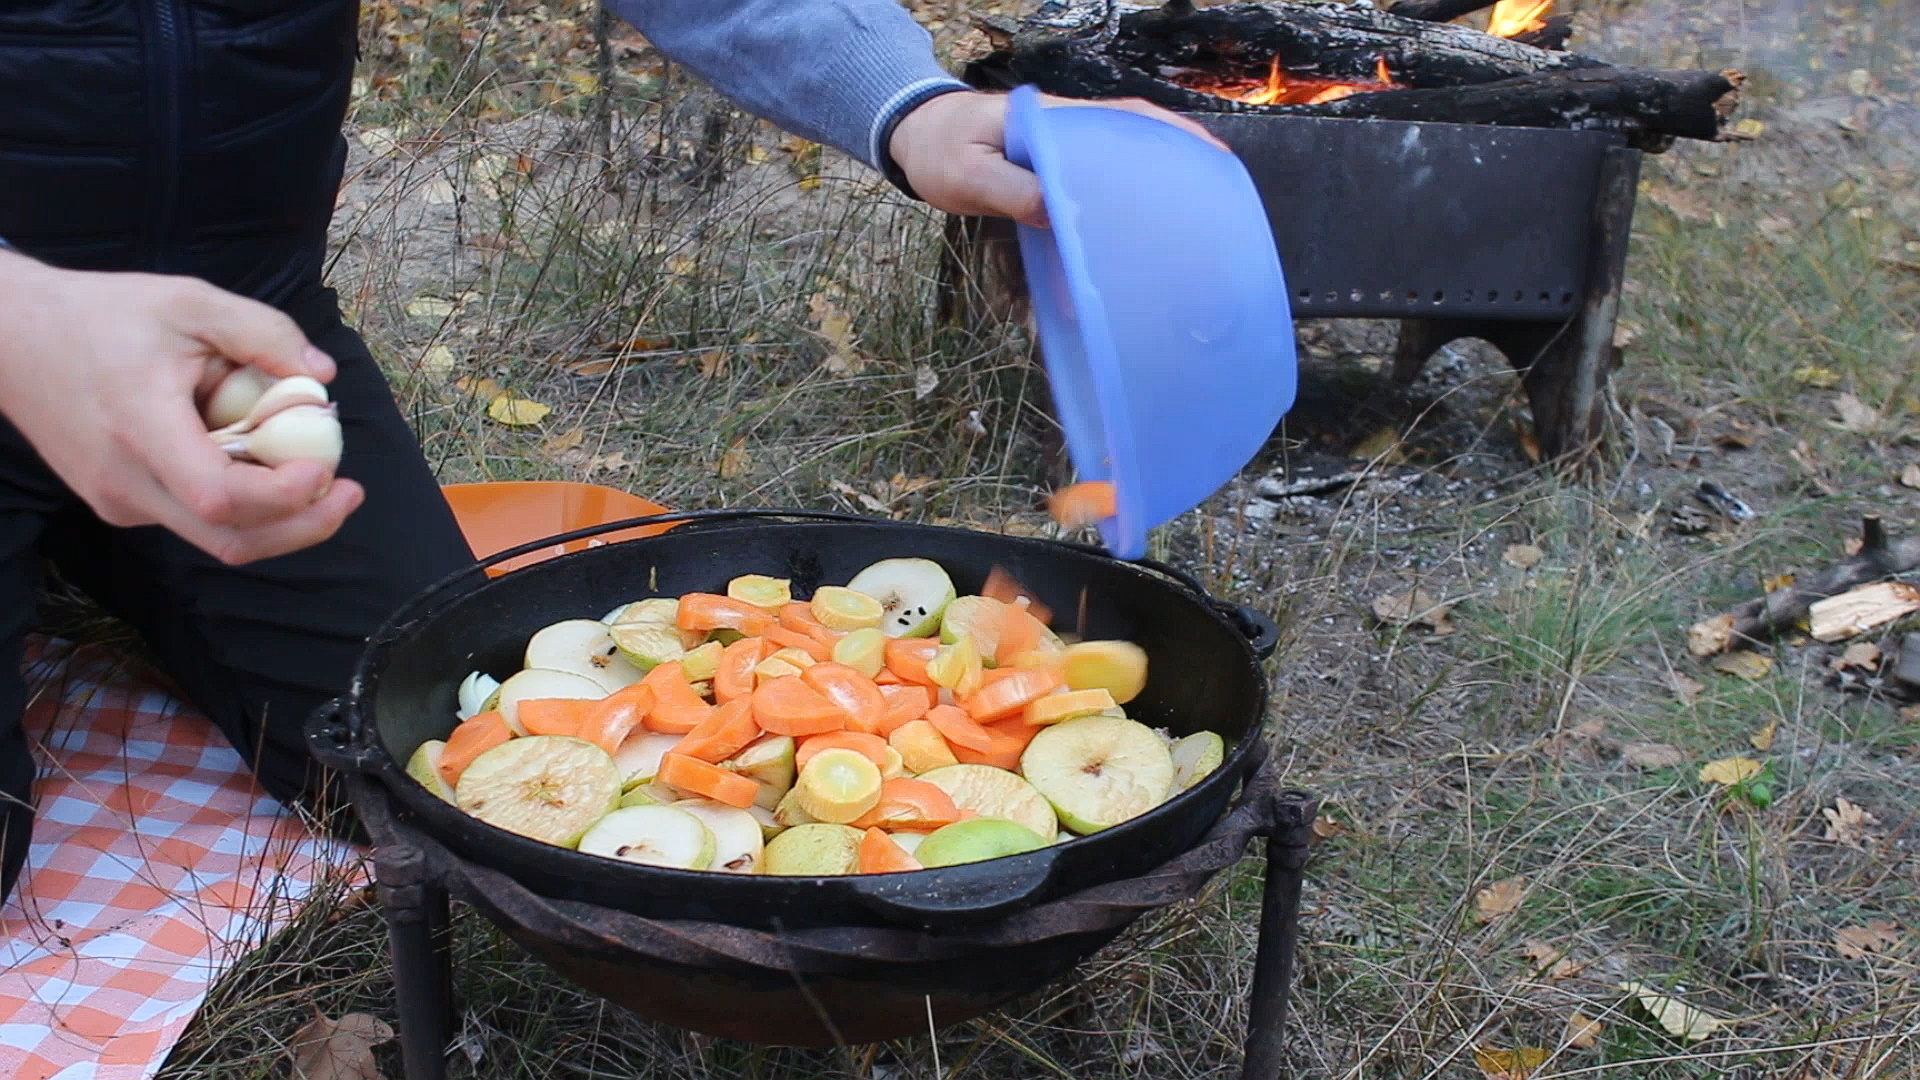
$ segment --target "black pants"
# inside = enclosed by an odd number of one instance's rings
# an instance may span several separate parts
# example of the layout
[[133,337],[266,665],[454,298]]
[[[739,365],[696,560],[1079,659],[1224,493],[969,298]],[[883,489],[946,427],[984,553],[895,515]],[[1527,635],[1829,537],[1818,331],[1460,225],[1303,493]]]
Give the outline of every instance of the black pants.
[[338,473],[364,485],[366,499],[331,539],[313,548],[238,567],[227,567],[161,527],[121,529],[102,524],[47,467],[11,426],[0,420],[0,899],[10,894],[25,859],[32,827],[34,766],[20,720],[28,692],[21,674],[24,638],[34,628],[40,556],[47,556],[69,580],[139,631],[188,698],[218,726],[246,760],[266,792],[289,806],[341,801],[303,746],[302,724],[315,707],[345,691],[365,638],[412,594],[472,561],[472,555],[417,443],[362,339],[340,321],[334,295],[325,290],[296,320],[339,369],[329,391],[339,406],[345,447]]

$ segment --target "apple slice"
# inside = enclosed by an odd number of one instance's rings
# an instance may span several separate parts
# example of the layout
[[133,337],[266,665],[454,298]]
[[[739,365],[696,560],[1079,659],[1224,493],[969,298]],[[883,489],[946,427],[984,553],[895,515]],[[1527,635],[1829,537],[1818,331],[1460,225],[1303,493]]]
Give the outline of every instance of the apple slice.
[[1016,773],[989,765],[962,763],[935,769],[919,775],[918,779],[932,783],[946,791],[960,809],[973,811],[978,817],[1007,819],[1025,827],[1040,837],[1054,836],[1059,827],[1054,808],[1035,786]]
[[768,735],[750,744],[722,763],[722,767],[752,778],[762,786],[755,805],[771,810],[791,791],[796,774],[796,742],[792,736]]
[[717,673],[719,662],[725,646],[716,641],[710,641],[685,651],[680,658],[682,672],[690,682],[699,682],[713,679]]
[[708,869],[731,873],[759,873],[763,854],[765,839],[760,821],[749,811],[706,799],[698,799],[673,803],[673,808],[685,811],[700,819],[714,836],[715,846]]
[[1019,771],[1052,805],[1065,828],[1083,835],[1119,824],[1161,805],[1172,791],[1175,766],[1166,743],[1147,726],[1136,721],[1093,714],[1042,728],[1022,754]]
[[763,872],[770,875],[793,876],[829,876],[855,873],[858,865],[858,848],[864,836],[862,831],[843,824],[817,822],[797,825],[786,829],[765,844]]
[[900,831],[888,833],[891,839],[910,855],[914,854],[929,833]]
[[650,782],[657,774],[661,758],[673,749],[683,736],[635,730],[620,745],[613,756],[622,773],[624,790]]
[[454,792],[439,773],[439,764],[447,743],[442,740],[428,740],[420,745],[410,757],[406,769],[407,774],[440,798],[450,803],[456,803]]
[[805,811],[799,804],[797,792],[791,791],[781,798],[772,811],[775,822],[785,828],[792,828],[800,825],[820,823],[818,819]]
[[706,870],[711,866],[716,850],[716,836],[700,818],[682,806],[636,805],[615,809],[594,823],[580,839],[578,851],[628,862],[690,870]]
[[524,651],[523,668],[567,671],[582,675],[600,684],[610,693],[638,681],[644,673],[623,655],[614,642],[608,625],[598,620],[581,618],[565,620],[548,625],[531,636]]
[[583,675],[573,672],[534,668],[529,668],[516,673],[501,684],[493,708],[499,712],[516,735],[524,736],[528,733],[516,717],[519,701],[534,699],[574,699],[599,700],[609,693],[601,684]]
[[[763,842],[771,839],[787,828],[777,820],[770,809],[757,805],[746,808],[747,813],[752,816],[761,829]],[[764,856],[761,864],[764,868]]]
[[1170,756],[1175,768],[1173,790],[1177,792],[1186,790],[1218,768],[1224,762],[1225,744],[1223,737],[1212,731],[1199,731],[1177,740],[1170,746]]
[[815,753],[799,772],[792,794],[799,808],[818,821],[841,824],[853,821],[879,802],[883,780],[879,766],[858,750],[835,747]]
[[938,630],[944,609],[957,595],[951,578],[937,562],[923,558],[892,558],[878,561],[863,569],[847,583],[846,588],[867,595],[880,603],[883,613],[879,628],[889,638],[930,636]]
[[1048,845],[1047,839],[1023,825],[1003,818],[980,816],[945,826],[928,834],[912,853],[924,867],[933,868],[980,861],[1033,851]]
[[462,771],[455,787],[456,804],[467,813],[494,826],[550,844],[573,848],[590,826],[616,808],[620,793],[620,773],[610,754],[590,741],[569,736],[516,737],[485,751]]
[[885,636],[877,627],[866,627],[849,632],[834,643],[831,652],[831,661],[853,668],[869,679],[876,677],[884,666]]

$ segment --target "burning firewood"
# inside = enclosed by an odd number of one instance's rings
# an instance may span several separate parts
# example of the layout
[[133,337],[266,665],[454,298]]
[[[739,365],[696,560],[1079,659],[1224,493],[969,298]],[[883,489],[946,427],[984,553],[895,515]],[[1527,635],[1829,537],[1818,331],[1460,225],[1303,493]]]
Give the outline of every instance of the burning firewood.
[[[1797,580],[1688,628],[1689,650],[1696,656],[1710,656],[1738,643],[1762,641],[1783,628],[1811,618],[1813,635],[1823,641],[1841,640],[1846,626],[1868,628],[1920,608],[1920,591],[1898,582],[1885,583],[1902,587],[1853,600],[1832,602],[1860,586],[1877,583],[1920,567],[1920,535],[1890,542],[1878,516],[1863,519],[1862,546],[1856,554],[1803,581]],[[1880,619],[1887,610],[1895,612]],[[1914,606],[1904,606],[1909,598]]]
[[[1090,0],[1050,0],[1013,30],[995,33],[996,50],[969,65],[964,77],[973,85],[1006,88],[1024,83],[1066,97],[1133,96],[1184,112],[1233,112],[1619,131],[1643,149],[1662,150],[1673,138],[1721,139],[1744,77],[1733,71],[1632,69],[1521,40],[1563,43],[1566,27],[1541,0],[1501,0],[1510,9],[1497,33],[1400,13],[1344,4],[1303,2],[1246,2],[1199,9],[1177,0],[1158,8]],[[1417,0],[1429,8],[1452,0]]]

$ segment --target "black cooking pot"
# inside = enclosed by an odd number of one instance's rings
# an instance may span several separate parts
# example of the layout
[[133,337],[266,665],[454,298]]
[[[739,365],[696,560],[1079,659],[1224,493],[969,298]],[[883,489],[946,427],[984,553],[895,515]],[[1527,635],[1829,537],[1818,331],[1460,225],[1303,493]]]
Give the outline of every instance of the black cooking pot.
[[[421,593],[369,640],[348,695],[315,714],[308,731],[313,754],[330,767],[366,775],[384,786],[402,819],[465,860],[505,873],[539,894],[664,919],[694,920],[755,928],[902,926],[927,928],[986,920],[1087,887],[1139,875],[1192,847],[1219,817],[1255,759],[1268,694],[1260,664],[1277,637],[1273,622],[1255,612],[1215,600],[1190,576],[1154,562],[1126,563],[1082,545],[817,512],[753,510],[688,512],[632,519],[552,537],[505,551]],[[840,584],[877,559],[904,556],[929,557],[947,569],[961,594],[980,591],[992,567],[1001,566],[1053,609],[1058,628],[1138,643],[1150,658],[1147,687],[1127,708],[1130,716],[1180,735],[1211,728],[1229,741],[1226,761],[1207,778],[1144,815],[1106,830],[1019,856],[906,873],[820,877],[741,875],[687,871],[615,861],[535,841],[471,818],[407,776],[402,765],[422,741],[444,737],[455,722],[457,685],[473,669],[504,679],[520,668],[525,642],[539,628],[569,617],[598,617],[625,601],[697,591],[720,592],[735,575],[758,573],[790,578],[799,599],[821,584]],[[667,532],[565,554],[489,579],[483,568],[555,544],[634,527],[679,522]]]

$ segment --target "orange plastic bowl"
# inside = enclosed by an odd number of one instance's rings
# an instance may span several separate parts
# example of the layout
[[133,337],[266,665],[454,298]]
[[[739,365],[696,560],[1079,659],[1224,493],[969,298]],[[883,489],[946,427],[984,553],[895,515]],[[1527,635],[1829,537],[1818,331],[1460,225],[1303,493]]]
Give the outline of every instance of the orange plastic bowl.
[[[667,513],[666,507],[624,491],[601,485],[559,481],[526,481],[518,482],[486,482],[443,485],[442,489],[476,558],[484,558],[512,547],[573,530],[622,519]],[[489,576],[496,576],[558,555],[597,546],[661,533],[674,526],[666,524],[622,530],[597,537],[549,546],[488,568]]]

